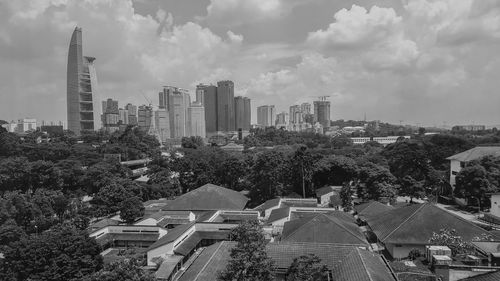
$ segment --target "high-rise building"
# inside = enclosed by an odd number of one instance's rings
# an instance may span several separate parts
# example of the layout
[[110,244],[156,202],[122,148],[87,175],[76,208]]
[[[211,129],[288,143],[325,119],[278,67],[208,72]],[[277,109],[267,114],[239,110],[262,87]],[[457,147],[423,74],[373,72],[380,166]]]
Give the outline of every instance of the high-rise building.
[[193,102],[188,109],[188,124],[189,136],[199,136],[203,138],[207,137],[206,136],[205,119],[205,110],[203,106],[200,102]]
[[213,85],[209,85],[204,88],[204,92],[203,96],[205,114],[206,132],[208,134],[212,134],[218,131],[218,112],[217,91],[217,87]]
[[37,119],[31,118],[23,118],[25,119],[20,119],[18,120],[16,128],[15,127],[14,132],[19,133],[23,133],[37,130]]
[[275,124],[276,128],[287,128],[289,123],[289,116],[287,112],[282,112],[276,115],[276,120]]
[[170,127],[171,138],[180,138],[188,136],[187,125],[187,109],[190,104],[190,96],[188,91],[180,88],[176,88],[172,92],[168,94],[168,108]]
[[154,126],[152,118],[153,118],[153,112],[152,107],[145,105],[141,105],[138,109],[138,126],[140,130],[146,133],[150,133],[154,130]]
[[169,138],[171,134],[170,129],[169,115],[166,109],[161,108],[154,112],[155,122],[155,128],[156,132],[155,133],[159,139],[160,143],[165,143],[165,141]]
[[106,132],[112,133],[118,130],[119,129],[120,111],[119,113],[118,101],[109,98],[105,101],[102,101],[102,121],[103,127]]
[[319,101],[314,101],[314,112],[315,122],[316,122],[320,123],[325,131],[330,127],[330,101],[321,100]]
[[302,110],[300,106],[298,105],[292,105],[294,106],[290,106],[289,113],[290,123],[294,124],[297,123],[301,123],[302,121]]
[[94,64],[95,57],[84,57],[82,47],[82,32],[81,28],[76,27],[72,35],[69,46],[67,70],[67,107],[68,129],[79,135],[81,131],[90,130],[99,130],[101,127],[101,118],[99,102],[99,98],[97,84],[97,77]]
[[302,103],[300,107],[301,107],[301,110],[304,115],[309,114],[311,114],[311,104],[309,103]]
[[234,98],[234,82],[226,80],[217,82],[217,131],[227,132],[231,131],[235,131],[235,121]]
[[122,125],[128,125],[129,123],[129,118],[128,111],[129,110],[120,108],[119,111],[119,123]]
[[134,126],[138,124],[137,111],[137,106],[136,106],[129,103],[125,106],[125,108],[128,112],[128,124],[132,125]]
[[238,96],[234,98],[235,118],[235,127],[236,131],[241,130],[239,129],[244,130],[245,124],[244,125],[245,119],[245,102],[244,97],[240,96]]
[[209,86],[204,84],[200,84],[196,86],[196,102],[202,104],[200,105],[204,106],[204,100],[206,89]]
[[274,105],[266,105],[262,106],[257,107],[257,121],[258,125],[266,127],[274,126],[275,124],[274,119],[275,121],[275,109]]
[[243,131],[249,131],[251,126],[251,102],[250,98],[244,97],[244,112]]

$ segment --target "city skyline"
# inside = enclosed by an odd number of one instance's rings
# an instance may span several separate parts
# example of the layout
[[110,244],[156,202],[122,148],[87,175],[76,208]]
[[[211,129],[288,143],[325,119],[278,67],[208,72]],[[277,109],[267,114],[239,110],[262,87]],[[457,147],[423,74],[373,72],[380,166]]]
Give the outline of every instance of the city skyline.
[[[32,116],[40,120],[65,120],[65,81],[68,35],[77,25],[84,29],[85,53],[96,57],[101,96],[138,104],[144,103],[141,90],[151,99],[155,97],[158,86],[171,83],[195,92],[196,84],[229,79],[235,83],[234,95],[253,99],[252,112],[260,105],[275,104],[277,112],[286,111],[290,105],[315,101],[310,96],[331,95],[332,119],[362,119],[365,114],[369,120],[381,120],[393,123],[432,125],[477,124],[498,125],[500,116],[497,106],[500,102],[495,75],[500,69],[500,59],[498,55],[500,23],[494,20],[500,12],[498,1],[465,1],[458,4],[449,0],[424,1],[340,1],[313,0],[300,2],[277,0],[268,5],[260,5],[258,0],[252,6],[225,0],[190,1],[178,6],[169,1],[123,1],[111,2],[49,1],[36,5],[30,1],[2,2],[3,17],[0,32],[0,56],[2,76],[2,119],[11,120]],[[28,42],[38,42],[36,48]]]

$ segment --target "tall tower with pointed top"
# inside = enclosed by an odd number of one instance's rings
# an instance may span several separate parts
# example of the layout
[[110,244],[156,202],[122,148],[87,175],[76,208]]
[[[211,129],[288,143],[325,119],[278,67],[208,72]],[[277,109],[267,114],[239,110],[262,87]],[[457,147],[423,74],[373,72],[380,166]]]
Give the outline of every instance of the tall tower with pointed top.
[[82,49],[82,28],[76,27],[72,35],[69,46],[67,72],[67,107],[68,129],[74,132],[75,134],[80,135],[82,131],[92,131],[101,129],[101,124],[99,99],[97,87],[97,77],[94,64],[95,58],[91,57],[84,57]]

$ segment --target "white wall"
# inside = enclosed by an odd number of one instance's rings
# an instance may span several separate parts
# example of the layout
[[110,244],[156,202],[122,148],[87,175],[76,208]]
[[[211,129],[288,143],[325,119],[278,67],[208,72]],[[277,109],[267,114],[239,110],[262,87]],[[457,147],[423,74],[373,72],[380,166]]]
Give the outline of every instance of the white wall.
[[456,175],[461,170],[460,161],[456,160],[455,160],[450,160],[450,184],[454,190],[455,186],[456,180],[455,181]]
[[491,196],[491,203],[490,214],[495,216],[500,217],[500,194],[494,194],[492,195]]

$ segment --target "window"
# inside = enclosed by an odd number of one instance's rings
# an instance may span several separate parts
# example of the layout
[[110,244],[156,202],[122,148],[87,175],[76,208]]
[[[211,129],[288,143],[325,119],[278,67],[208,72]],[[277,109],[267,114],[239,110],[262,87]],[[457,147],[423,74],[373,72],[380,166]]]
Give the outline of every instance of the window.
[[400,244],[395,244],[395,247],[402,247],[402,245]]
[[456,171],[452,171],[452,175],[454,175],[454,176],[458,174],[458,172]]

